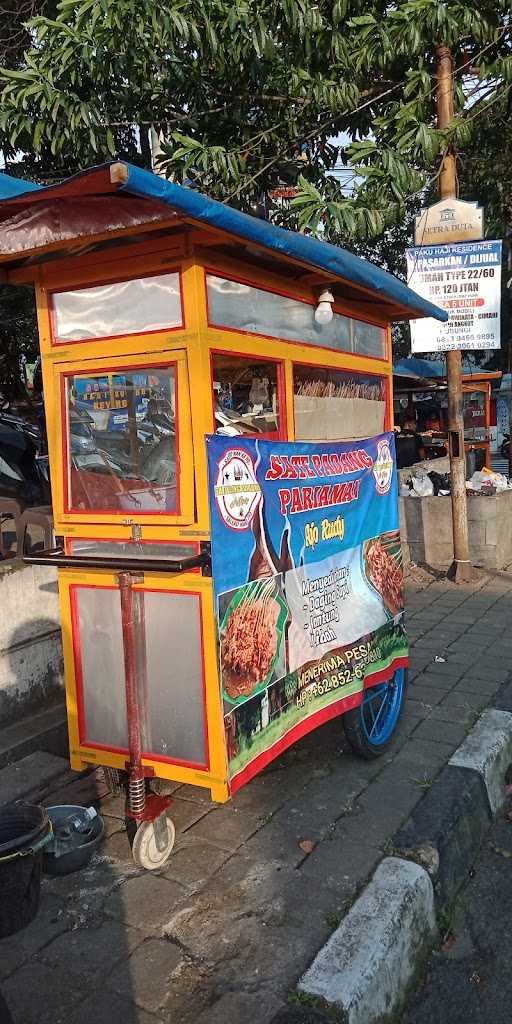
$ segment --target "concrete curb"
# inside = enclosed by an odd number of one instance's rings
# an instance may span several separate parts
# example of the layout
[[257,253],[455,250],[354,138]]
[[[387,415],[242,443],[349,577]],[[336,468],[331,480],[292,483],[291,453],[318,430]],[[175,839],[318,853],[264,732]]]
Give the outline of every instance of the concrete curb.
[[450,765],[476,771],[483,779],[486,789],[492,815],[496,815],[504,804],[505,800],[504,784],[505,774],[512,761],[512,714],[507,711],[491,709],[483,712],[474,727],[449,761]]
[[497,707],[483,712],[474,727],[418,804],[407,822],[395,835],[392,845],[396,855],[383,860],[365,889],[299,982],[298,991],[335,1008],[346,1024],[375,1024],[394,1015],[403,1004],[407,991],[436,936],[435,907],[439,910],[449,907],[467,878],[493,819],[503,805],[505,776],[512,763],[512,682],[503,685],[496,698]]
[[0,791],[0,806],[20,800],[32,802],[39,802],[44,796],[51,783],[54,787],[58,780],[66,780],[70,774],[68,760],[42,751],[37,751],[16,762],[3,768],[1,772]]
[[396,855],[415,861],[427,870],[433,884],[437,910],[451,905],[473,865],[477,852],[492,820],[485,786],[482,778],[476,771],[447,764],[413,811],[408,820],[395,834],[391,844]]
[[418,962],[426,955],[436,934],[436,925],[432,884],[426,871],[417,865],[398,858],[385,858],[378,867],[368,885],[300,981],[298,990],[319,997],[340,1010],[347,1024],[374,1024],[390,1013],[399,1002],[417,968]]

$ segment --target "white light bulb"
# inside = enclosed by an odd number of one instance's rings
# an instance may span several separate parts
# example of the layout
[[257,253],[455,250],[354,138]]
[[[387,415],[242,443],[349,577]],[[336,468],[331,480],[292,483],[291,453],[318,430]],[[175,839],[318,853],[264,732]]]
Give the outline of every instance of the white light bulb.
[[319,295],[317,305],[314,314],[315,322],[322,326],[330,323],[333,318],[333,312],[332,305],[334,302],[334,297],[329,289],[324,289]]
[[332,306],[330,301],[321,297],[315,310],[314,317],[315,321],[320,325],[327,325],[333,320],[333,313]]

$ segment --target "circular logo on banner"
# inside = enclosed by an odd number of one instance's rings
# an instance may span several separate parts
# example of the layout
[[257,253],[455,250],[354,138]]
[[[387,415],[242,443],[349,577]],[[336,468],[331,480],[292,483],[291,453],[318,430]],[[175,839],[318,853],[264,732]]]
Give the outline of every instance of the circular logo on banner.
[[257,480],[253,460],[247,452],[238,448],[233,448],[228,450],[218,464],[218,473],[214,493],[220,515],[228,527],[238,530],[245,530],[251,525],[254,514],[261,500],[261,490]]
[[373,469],[376,485],[376,489],[379,494],[383,495],[389,492],[391,485],[393,470],[393,461],[389,444],[388,439],[382,439],[378,442],[377,449],[377,458],[374,464]]

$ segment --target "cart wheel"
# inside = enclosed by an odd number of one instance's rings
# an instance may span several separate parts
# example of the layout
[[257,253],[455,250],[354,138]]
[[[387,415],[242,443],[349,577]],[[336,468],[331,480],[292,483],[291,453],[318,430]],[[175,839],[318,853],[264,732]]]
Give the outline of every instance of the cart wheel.
[[407,679],[406,669],[397,669],[390,680],[372,687],[365,691],[362,704],[358,707],[345,713],[343,720],[346,736],[354,752],[367,759],[371,760],[384,752],[391,742],[402,710]]
[[163,867],[171,854],[175,841],[175,826],[167,812],[163,812],[155,820],[142,822],[137,829],[133,840],[132,849],[133,860],[137,866],[149,871],[157,870]]

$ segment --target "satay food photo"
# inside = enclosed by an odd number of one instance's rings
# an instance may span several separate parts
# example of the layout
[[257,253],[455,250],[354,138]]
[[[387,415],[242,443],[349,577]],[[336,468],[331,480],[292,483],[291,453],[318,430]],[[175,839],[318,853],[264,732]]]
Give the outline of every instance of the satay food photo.
[[275,576],[247,585],[236,592],[226,610],[222,624],[220,648],[220,665],[225,694],[233,701],[251,695],[257,687],[268,682],[280,652],[287,612],[286,605],[279,591],[279,584]]
[[373,588],[380,596],[384,605],[391,615],[397,614],[403,608],[403,573],[401,551],[399,538],[397,534],[392,533],[375,538],[366,542],[363,548],[364,571],[367,579]]

